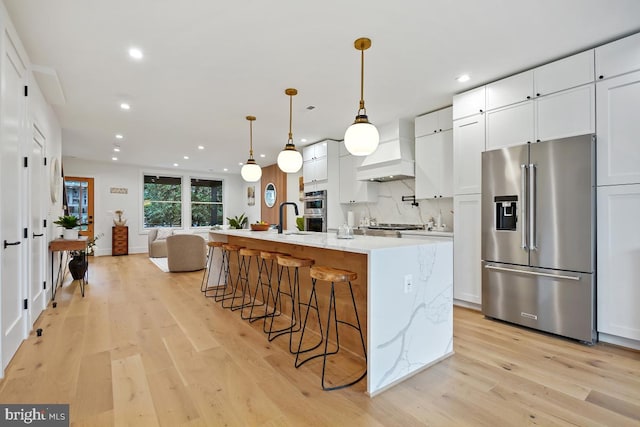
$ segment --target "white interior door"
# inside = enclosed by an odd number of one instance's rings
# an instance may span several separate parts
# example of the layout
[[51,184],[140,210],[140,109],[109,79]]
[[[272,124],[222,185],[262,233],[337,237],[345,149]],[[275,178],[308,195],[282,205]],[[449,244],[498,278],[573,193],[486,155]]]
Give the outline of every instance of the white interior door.
[[30,275],[29,280],[29,302],[28,306],[29,318],[29,327],[33,325],[47,304],[43,285],[44,281],[46,252],[46,238],[43,223],[43,201],[45,197],[42,190],[45,186],[44,173],[44,155],[45,137],[34,124],[29,164],[30,209],[29,246],[28,270]]
[[21,182],[23,175],[21,157],[21,131],[24,121],[25,107],[24,86],[25,66],[18,54],[8,34],[5,33],[5,50],[2,57],[2,101],[0,120],[0,134],[2,141],[0,145],[0,182],[1,237],[3,246],[0,248],[2,261],[0,294],[1,326],[2,368],[6,367],[26,334],[26,312],[23,308],[25,289],[22,273],[22,265],[23,255],[21,225],[22,204],[21,199]]

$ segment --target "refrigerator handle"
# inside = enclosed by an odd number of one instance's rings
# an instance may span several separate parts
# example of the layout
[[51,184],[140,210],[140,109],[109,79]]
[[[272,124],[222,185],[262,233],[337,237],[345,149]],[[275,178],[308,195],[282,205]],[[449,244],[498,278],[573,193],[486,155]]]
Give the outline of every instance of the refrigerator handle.
[[520,164],[521,172],[521,194],[522,198],[521,205],[521,215],[522,219],[521,224],[521,249],[527,250],[527,190],[527,164]]
[[529,194],[529,206],[530,210],[529,215],[529,230],[530,234],[529,241],[530,250],[537,250],[536,241],[536,164],[529,164],[529,185],[530,189]]
[[485,269],[514,273],[537,276],[546,277],[559,280],[561,279],[568,280],[578,281],[582,278],[579,276],[574,276],[554,274],[541,272],[523,270],[508,268],[501,267],[490,265],[485,265]]

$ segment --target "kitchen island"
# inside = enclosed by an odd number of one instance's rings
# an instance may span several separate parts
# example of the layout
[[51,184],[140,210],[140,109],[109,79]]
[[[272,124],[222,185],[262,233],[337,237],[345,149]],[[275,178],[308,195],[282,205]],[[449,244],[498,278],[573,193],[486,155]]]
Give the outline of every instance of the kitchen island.
[[[353,239],[337,239],[334,233],[288,233],[280,234],[270,231],[262,232],[247,230],[217,230],[210,233],[212,240],[223,241],[251,248],[283,252],[299,257],[313,258],[317,264],[352,270],[358,274],[358,278],[353,284],[360,318],[366,332],[367,356],[367,393],[372,396],[453,354],[453,281],[452,242],[447,239],[429,241],[407,238],[397,239],[368,236],[357,236]],[[303,301],[310,291],[310,278],[304,272],[301,276],[301,292]],[[340,344],[357,353],[357,341],[341,335]],[[338,293],[338,312],[349,307],[346,293]],[[327,308],[326,296],[321,294],[320,306],[323,313]]]

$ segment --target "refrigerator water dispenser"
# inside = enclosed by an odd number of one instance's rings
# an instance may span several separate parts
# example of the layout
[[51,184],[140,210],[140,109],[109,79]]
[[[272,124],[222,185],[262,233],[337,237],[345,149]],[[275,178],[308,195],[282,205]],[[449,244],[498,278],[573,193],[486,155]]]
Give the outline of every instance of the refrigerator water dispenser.
[[517,196],[513,195],[514,196],[498,196],[494,197],[495,209],[495,226],[496,230],[507,231],[516,231],[516,224],[517,218],[516,214],[517,210]]

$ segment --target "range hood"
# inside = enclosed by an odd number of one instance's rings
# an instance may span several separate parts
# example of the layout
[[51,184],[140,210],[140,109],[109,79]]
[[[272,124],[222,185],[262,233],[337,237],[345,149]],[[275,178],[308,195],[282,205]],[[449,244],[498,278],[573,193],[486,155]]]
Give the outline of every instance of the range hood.
[[362,181],[374,181],[383,182],[411,178],[415,177],[414,152],[414,124],[413,120],[407,120],[403,119],[384,126],[379,126],[380,139],[380,143],[376,151],[365,158],[361,165],[357,168],[356,179]]

